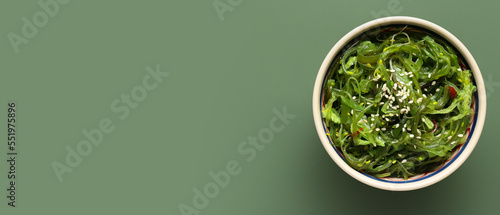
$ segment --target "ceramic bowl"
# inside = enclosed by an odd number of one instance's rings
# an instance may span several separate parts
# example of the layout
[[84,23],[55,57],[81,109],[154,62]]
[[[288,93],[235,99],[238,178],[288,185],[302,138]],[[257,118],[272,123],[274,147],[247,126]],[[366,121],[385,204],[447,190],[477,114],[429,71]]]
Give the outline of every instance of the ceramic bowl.
[[[376,188],[393,191],[405,191],[414,190],[426,187],[441,181],[452,173],[464,163],[475,147],[480,137],[484,124],[486,112],[486,97],[485,88],[482,76],[476,62],[471,54],[463,44],[452,34],[443,28],[431,22],[419,18],[398,16],[396,17],[388,17],[374,20],[361,25],[349,32],[336,43],[325,58],[320,68],[315,82],[313,96],[313,113],[315,125],[320,139],[324,147],[330,156],[340,168],[354,178],[361,182]],[[323,95],[323,86],[324,86],[334,60],[340,56],[342,52],[360,38],[369,34],[376,34],[380,32],[399,32],[402,28],[406,28],[405,31],[414,31],[423,32],[432,36],[446,41],[454,47],[460,60],[460,65],[465,69],[471,70],[472,76],[472,83],[478,88],[473,95],[472,107],[474,110],[474,115],[469,125],[468,138],[455,149],[451,157],[444,163],[431,172],[426,173],[411,177],[406,180],[399,178],[377,178],[368,174],[359,171],[353,168],[346,163],[340,150],[332,145],[332,141],[327,134],[327,128],[322,116],[322,108],[325,103]]]

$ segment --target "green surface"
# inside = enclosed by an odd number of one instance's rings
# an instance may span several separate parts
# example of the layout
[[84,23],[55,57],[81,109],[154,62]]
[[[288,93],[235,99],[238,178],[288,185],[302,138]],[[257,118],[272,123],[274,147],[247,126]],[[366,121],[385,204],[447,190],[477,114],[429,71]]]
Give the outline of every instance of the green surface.
[[[16,208],[7,207],[8,198],[0,202],[0,214],[31,214],[43,212],[54,214],[140,214],[182,214],[178,206],[193,207],[194,190],[202,190],[207,185],[212,196],[207,204],[198,198],[199,214],[423,214],[494,214],[497,210],[500,176],[497,139],[500,75],[497,70],[498,32],[498,3],[465,1],[278,1],[221,0],[227,11],[220,20],[212,1],[71,1],[64,5],[59,1],[59,11],[25,44],[20,44],[17,54],[8,38],[9,31],[22,36],[23,16],[31,20],[34,14],[42,10],[37,1],[8,1],[0,2],[0,75],[1,122],[0,169],[1,196],[7,196],[7,102],[17,102],[18,120],[17,194]],[[369,187],[348,176],[330,158],[319,141],[313,122],[311,105],[313,84],[320,65],[329,50],[343,35],[364,22],[386,15],[407,15],[426,19],[444,27],[458,37],[475,57],[485,79],[488,96],[488,113],[482,136],[476,148],[462,167],[443,181],[430,187],[412,192],[388,192]],[[103,140],[60,182],[51,165],[54,161],[65,164],[66,147],[76,148],[85,137],[81,131],[96,129],[103,118],[111,120],[113,131],[103,135]],[[109,107],[123,95],[140,90],[149,65],[155,71],[158,64],[160,71],[170,73],[127,114]],[[229,183],[219,182],[225,187],[213,190],[214,181],[209,172],[231,177]],[[251,138],[260,135],[268,144],[251,144]],[[275,112],[282,112],[285,106],[290,119],[280,120]]]

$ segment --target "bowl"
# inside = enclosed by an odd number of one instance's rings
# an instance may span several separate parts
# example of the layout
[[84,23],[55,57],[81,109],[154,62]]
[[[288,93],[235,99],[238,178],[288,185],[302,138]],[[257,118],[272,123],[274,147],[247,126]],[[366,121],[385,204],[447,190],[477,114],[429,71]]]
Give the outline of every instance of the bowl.
[[[485,88],[482,76],[476,62],[471,54],[463,44],[452,34],[443,28],[431,22],[414,17],[396,16],[377,19],[358,26],[343,37],[334,45],[324,60],[320,68],[315,82],[313,94],[313,116],[317,132],[322,143],[325,149],[329,155],[340,168],[352,177],[365,184],[380,189],[392,191],[407,191],[414,190],[426,187],[436,183],[444,179],[456,170],[464,163],[475,147],[480,137],[484,124],[486,112],[486,97]],[[407,31],[417,31],[423,33],[428,34],[447,42],[454,48],[462,67],[471,70],[471,81],[476,87],[476,91],[473,95],[472,102],[472,106],[474,113],[469,125],[467,135],[467,139],[453,150],[451,157],[431,171],[410,177],[406,180],[401,178],[392,177],[378,178],[352,168],[345,160],[341,151],[334,146],[332,140],[327,134],[327,127],[322,115],[322,108],[325,103],[324,99],[323,90],[332,65],[335,60],[340,57],[343,51],[361,37],[370,34],[376,34],[380,32],[397,32],[403,28]]]

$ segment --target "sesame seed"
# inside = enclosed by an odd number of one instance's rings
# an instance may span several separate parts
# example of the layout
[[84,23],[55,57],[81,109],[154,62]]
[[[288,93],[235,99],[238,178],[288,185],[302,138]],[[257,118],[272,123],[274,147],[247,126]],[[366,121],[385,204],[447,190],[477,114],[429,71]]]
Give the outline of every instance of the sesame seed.
[[456,141],[454,141],[451,143],[452,145],[456,144]]
[[385,131],[386,131],[386,128],[383,128],[380,130]]
[[403,128],[402,131],[405,132],[405,130],[407,129]]
[[353,100],[356,99],[356,96],[353,96]]
[[388,118],[386,118],[386,121],[390,121],[390,119]]
[[429,90],[426,88],[424,88],[424,91],[427,92]]
[[375,125],[373,123],[369,126],[374,127]]
[[421,139],[421,137],[419,136],[415,137],[418,139]]
[[377,128],[374,130],[379,131],[380,131],[380,128]]
[[428,74],[428,78],[431,78],[431,74]]
[[428,97],[424,94],[422,94],[424,98],[426,98]]
[[371,118],[372,123],[374,121],[376,120],[373,118]]
[[406,163],[407,161],[405,158],[404,161],[403,159],[401,163]]
[[368,121],[366,119],[362,120],[366,123],[368,123]]
[[413,145],[415,149],[417,149],[416,145]]
[[362,120],[359,120],[358,123],[362,123]]
[[395,124],[396,128],[399,128],[400,124],[396,124],[396,126]]
[[453,136],[450,136],[446,139],[450,140],[452,137]]
[[351,114],[353,114],[353,110],[351,110]]
[[425,122],[425,120],[426,119],[422,118],[422,122]]
[[422,102],[423,98],[418,98],[417,101],[418,103]]
[[413,100],[411,100],[407,103],[412,104],[413,102]]
[[437,90],[436,88],[436,92],[439,92],[440,91],[439,87]]
[[408,135],[412,138],[415,136],[412,134]]
[[465,135],[462,134],[460,134],[456,136],[460,137],[463,137]]
[[437,84],[436,83],[436,81],[434,81],[430,84],[433,85]]

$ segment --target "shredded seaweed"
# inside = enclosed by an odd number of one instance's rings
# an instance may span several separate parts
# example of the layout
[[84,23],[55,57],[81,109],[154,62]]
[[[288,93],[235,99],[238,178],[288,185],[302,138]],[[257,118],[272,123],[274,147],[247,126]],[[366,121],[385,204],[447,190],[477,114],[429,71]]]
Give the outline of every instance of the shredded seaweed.
[[448,44],[436,42],[431,36],[402,31],[395,34],[388,34],[358,42],[347,50],[334,62],[324,90],[326,103],[321,111],[334,146],[343,154],[348,164],[358,170],[379,177],[397,177],[407,179],[412,176],[431,171],[449,158],[456,147],[465,142],[467,129],[473,113],[471,106],[472,96],[476,89],[470,80],[471,72],[460,66],[456,53]]

